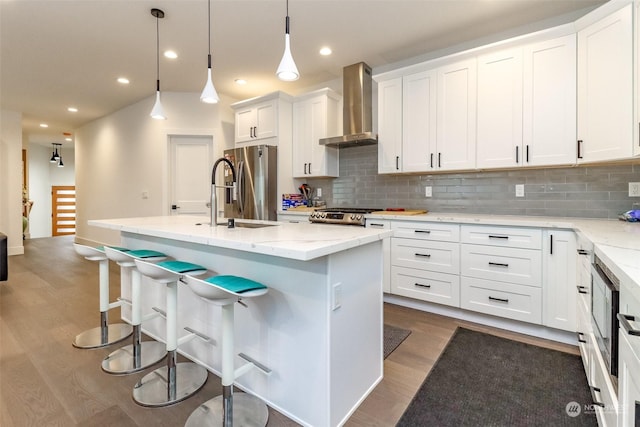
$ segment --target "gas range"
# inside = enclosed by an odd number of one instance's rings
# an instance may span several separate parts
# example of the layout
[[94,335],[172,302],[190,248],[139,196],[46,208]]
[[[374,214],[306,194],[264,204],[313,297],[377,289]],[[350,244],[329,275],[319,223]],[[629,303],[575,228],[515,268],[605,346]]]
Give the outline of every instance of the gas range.
[[329,208],[319,209],[311,213],[309,217],[310,222],[317,223],[337,224],[346,225],[350,225],[365,226],[365,220],[364,215],[372,212],[381,210],[382,209],[368,208],[353,208],[341,207],[339,208]]

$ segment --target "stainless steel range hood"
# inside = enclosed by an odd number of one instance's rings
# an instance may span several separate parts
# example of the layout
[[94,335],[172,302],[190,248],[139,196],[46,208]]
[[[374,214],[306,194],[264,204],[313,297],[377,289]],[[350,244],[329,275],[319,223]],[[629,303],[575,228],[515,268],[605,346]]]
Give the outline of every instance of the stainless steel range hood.
[[319,143],[323,145],[342,148],[347,147],[377,144],[377,135],[372,132],[372,68],[363,62],[343,67],[343,136],[319,139]]

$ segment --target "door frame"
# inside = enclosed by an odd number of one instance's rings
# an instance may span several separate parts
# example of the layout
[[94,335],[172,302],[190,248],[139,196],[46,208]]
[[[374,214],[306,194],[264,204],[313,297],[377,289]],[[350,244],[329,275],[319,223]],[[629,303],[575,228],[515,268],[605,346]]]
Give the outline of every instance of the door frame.
[[218,132],[214,129],[164,129],[163,134],[165,142],[163,165],[162,206],[162,215],[171,216],[171,210],[170,206],[171,200],[171,184],[170,180],[171,156],[171,137],[211,137],[212,141],[212,152],[213,156],[212,161],[222,155],[224,148],[221,148],[216,144]]

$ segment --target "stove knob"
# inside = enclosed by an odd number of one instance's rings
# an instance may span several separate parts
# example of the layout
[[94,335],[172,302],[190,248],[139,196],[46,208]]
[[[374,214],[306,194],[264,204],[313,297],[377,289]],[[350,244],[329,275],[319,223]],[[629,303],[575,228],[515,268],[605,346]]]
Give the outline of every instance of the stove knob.
[[355,219],[355,215],[353,214],[351,214],[350,217],[351,220],[354,220]]
[[364,217],[360,214],[359,213],[356,217],[356,218],[358,221],[362,220],[362,217]]

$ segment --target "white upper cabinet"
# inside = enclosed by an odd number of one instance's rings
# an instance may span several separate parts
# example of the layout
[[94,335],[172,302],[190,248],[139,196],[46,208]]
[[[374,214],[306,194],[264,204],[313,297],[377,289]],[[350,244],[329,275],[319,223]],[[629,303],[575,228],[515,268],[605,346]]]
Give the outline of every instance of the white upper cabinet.
[[501,168],[506,167],[575,164],[576,160],[575,124],[576,120],[576,62],[575,34],[550,40],[526,45],[480,56],[478,60],[478,110],[477,167],[482,168]]
[[402,168],[402,172],[418,172],[430,170],[434,166],[433,161],[436,150],[436,71],[427,71],[403,77],[403,99]]
[[334,147],[328,147],[319,144],[319,139],[339,135],[338,122],[338,103],[341,97],[332,90],[325,88],[302,96],[296,97],[293,104],[293,135],[292,154],[293,162],[292,169],[294,178],[323,177],[337,177],[339,173],[339,149]]
[[[282,92],[274,92],[267,95],[238,102],[231,105],[235,112],[235,143],[242,145],[262,144],[277,145],[277,138],[279,134],[279,129],[282,125],[287,126],[291,126],[291,106],[292,98],[288,95]],[[282,108],[284,108],[285,113],[281,112]],[[286,118],[283,114],[287,114]]]
[[522,155],[521,150],[522,146],[523,104],[523,49],[519,47],[479,56],[478,61],[478,81],[477,146],[478,151],[477,166],[483,168],[514,167],[521,164]]
[[382,81],[378,83],[378,173],[396,173],[401,172],[402,146],[402,127],[403,113],[402,108],[403,82],[401,77],[393,79]]
[[576,164],[576,35],[572,34],[563,37],[524,46],[523,109],[523,152],[520,162],[525,166],[540,166],[570,164]]
[[578,32],[578,162],[590,162],[621,159],[631,157],[633,153],[634,114],[633,103],[633,48],[632,3],[588,26]]
[[476,59],[472,58],[441,67],[437,69],[437,109],[436,150],[434,157],[434,168],[440,170],[453,170],[474,169],[476,165],[476,85],[477,81],[476,66]]

